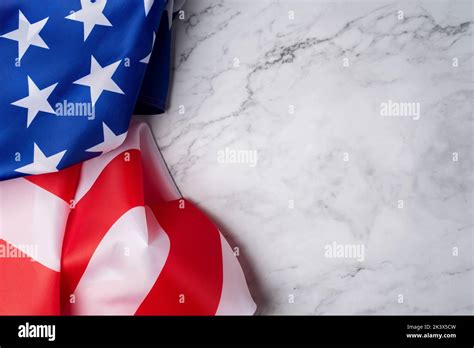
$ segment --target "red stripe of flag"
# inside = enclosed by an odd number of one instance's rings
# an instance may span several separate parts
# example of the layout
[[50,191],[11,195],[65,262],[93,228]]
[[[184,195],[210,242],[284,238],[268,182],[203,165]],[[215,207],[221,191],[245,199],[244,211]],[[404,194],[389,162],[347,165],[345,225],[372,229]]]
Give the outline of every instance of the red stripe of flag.
[[106,166],[88,192],[77,204],[70,214],[63,243],[61,273],[61,307],[67,310],[67,304],[86,268],[97,246],[113,224],[126,212],[134,207],[143,205],[144,201],[143,188],[141,184],[143,175],[141,162],[140,151],[136,150],[129,150],[118,155]]
[[137,311],[135,315],[214,315],[218,307],[222,289],[223,277],[222,256],[220,234],[216,227],[190,202],[181,199],[179,200],[155,205],[151,207],[158,221],[170,238],[170,249],[168,258],[164,267],[153,287]]
[[16,252],[17,257],[2,257],[0,264],[0,315],[60,315],[59,302],[59,290],[60,274],[27,257],[19,250],[10,244],[0,239],[0,248],[7,250],[12,254]]
[[70,204],[74,197],[80,177],[81,169],[82,164],[78,164],[62,170],[58,172],[39,175],[31,175],[24,178],[27,180],[55,195],[66,202],[68,204]]

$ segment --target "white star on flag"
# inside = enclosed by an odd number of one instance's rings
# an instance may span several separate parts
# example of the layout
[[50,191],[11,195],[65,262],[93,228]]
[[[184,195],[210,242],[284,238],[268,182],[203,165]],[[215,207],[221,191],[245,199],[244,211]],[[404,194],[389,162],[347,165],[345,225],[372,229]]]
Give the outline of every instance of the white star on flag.
[[103,121],[103,131],[104,141],[86,150],[88,152],[104,152],[102,153],[108,152],[120,146],[124,141],[126,137],[127,131],[117,136]]
[[21,173],[34,175],[58,171],[57,167],[62,158],[67,150],[63,151],[48,157],[43,153],[36,143],[34,143],[34,148],[33,163],[27,165],[14,170]]
[[86,40],[93,29],[96,25],[109,26],[113,26],[103,13],[103,11],[107,3],[107,0],[96,0],[94,3],[90,0],[81,0],[81,10],[73,13],[65,17],[67,19],[82,22],[84,26],[84,42]]
[[145,15],[147,16],[149,13],[152,6],[153,6],[154,0],[144,0]]
[[152,47],[150,52],[146,57],[139,61],[142,63],[148,64],[150,60],[153,50],[154,44],[155,44],[156,36],[155,32],[153,32],[153,36]]
[[116,83],[111,79],[120,64],[121,60],[104,67],[99,64],[93,56],[91,56],[91,67],[90,74],[83,77],[72,83],[90,87],[91,100],[93,105],[94,106],[104,90],[121,94],[125,94]]
[[0,36],[7,39],[13,40],[18,42],[18,57],[21,61],[21,59],[31,45],[43,48],[50,49],[39,34],[45,25],[49,18],[49,17],[43,19],[39,21],[31,24],[19,9],[19,27],[15,30]]
[[27,118],[27,128],[35,118],[40,111],[55,114],[55,112],[47,100],[55,88],[59,84],[56,83],[47,87],[43,89],[39,89],[32,79],[28,75],[28,96],[10,104],[28,109]]

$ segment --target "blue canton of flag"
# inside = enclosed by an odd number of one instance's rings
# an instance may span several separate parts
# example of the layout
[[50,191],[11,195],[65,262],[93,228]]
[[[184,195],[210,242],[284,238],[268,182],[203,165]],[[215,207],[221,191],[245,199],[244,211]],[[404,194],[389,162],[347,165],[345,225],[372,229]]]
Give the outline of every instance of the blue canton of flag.
[[132,113],[156,114],[164,110],[169,79],[170,35],[174,0],[3,0],[0,4],[0,181],[26,175],[54,172],[116,148],[124,141]]

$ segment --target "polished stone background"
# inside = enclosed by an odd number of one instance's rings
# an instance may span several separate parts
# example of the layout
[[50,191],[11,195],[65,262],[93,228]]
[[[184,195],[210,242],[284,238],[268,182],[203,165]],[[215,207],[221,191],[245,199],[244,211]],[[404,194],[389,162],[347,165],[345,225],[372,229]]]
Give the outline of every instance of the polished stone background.
[[[231,244],[240,250],[240,260],[260,314],[473,314],[473,124],[473,1],[340,1],[188,0],[185,6],[185,20],[177,23],[173,86],[168,112],[148,119],[153,128],[158,143],[180,190],[214,218]],[[390,102],[421,106],[419,116],[381,116],[381,104]],[[333,244],[364,246],[363,258],[327,258],[327,248]],[[256,151],[258,163],[222,163],[218,155],[226,150]]]

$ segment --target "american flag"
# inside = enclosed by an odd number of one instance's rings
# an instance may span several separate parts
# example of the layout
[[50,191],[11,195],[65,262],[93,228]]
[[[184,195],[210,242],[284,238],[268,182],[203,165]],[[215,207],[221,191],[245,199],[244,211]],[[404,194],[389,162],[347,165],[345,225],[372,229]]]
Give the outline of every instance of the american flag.
[[181,197],[168,172],[148,127],[143,123],[133,123],[124,144],[106,154],[58,172],[8,180],[0,183],[0,298],[0,314],[69,315],[109,314],[124,315],[185,315],[252,314],[255,308],[236,256],[215,225],[190,202]]
[[163,111],[168,88],[170,31],[175,4],[173,0],[67,0],[1,0],[0,10],[0,180],[27,175],[53,172],[94,157],[118,146],[124,140],[131,116],[135,109],[140,113],[156,113]]
[[216,226],[195,205],[181,196],[169,173],[148,126],[130,119],[133,112],[155,113],[164,111],[168,86],[170,35],[173,12],[181,4],[159,0],[70,0],[4,0],[0,5],[0,172],[0,310],[0,315],[183,315],[253,314],[255,307],[236,256]]

